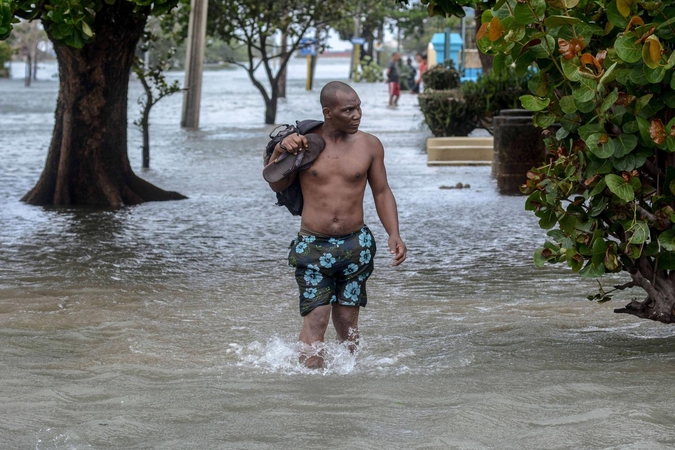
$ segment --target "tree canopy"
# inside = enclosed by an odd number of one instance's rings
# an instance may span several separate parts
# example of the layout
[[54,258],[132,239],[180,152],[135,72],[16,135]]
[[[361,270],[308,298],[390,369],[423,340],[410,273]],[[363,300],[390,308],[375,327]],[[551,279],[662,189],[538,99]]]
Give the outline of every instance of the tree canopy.
[[[264,99],[266,106],[265,123],[274,123],[276,112],[279,80],[283,73],[292,54],[300,47],[301,41],[311,33],[321,42],[327,37],[320,32],[346,14],[343,2],[335,0],[212,0],[209,6],[209,34],[216,36],[227,42],[240,42],[247,50],[248,60],[245,64],[234,60],[228,61],[244,68],[255,87],[259,90]],[[258,68],[263,70],[268,86],[259,80]],[[279,63],[275,68],[274,59]],[[286,43],[281,43],[281,39],[286,39]]]
[[179,0],[53,0],[48,2],[44,0],[38,2],[31,0],[0,0],[0,40],[6,39],[9,35],[18,18],[31,20],[39,18],[54,40],[61,41],[74,48],[81,48],[94,39],[96,31],[94,25],[96,14],[106,5],[113,5],[117,2],[123,1],[133,3],[139,13],[159,15],[164,14],[176,5]]

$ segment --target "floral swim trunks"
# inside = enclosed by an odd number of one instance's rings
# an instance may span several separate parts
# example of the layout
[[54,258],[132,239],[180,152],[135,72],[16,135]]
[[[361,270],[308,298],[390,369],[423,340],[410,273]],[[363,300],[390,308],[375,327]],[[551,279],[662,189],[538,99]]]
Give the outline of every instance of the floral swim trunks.
[[295,267],[296,280],[299,287],[300,313],[303,317],[319,306],[335,303],[348,306],[367,306],[366,282],[374,267],[373,260],[376,250],[374,238],[368,227],[364,225],[360,230],[341,237],[329,237],[300,235],[291,242],[288,260],[290,266]]

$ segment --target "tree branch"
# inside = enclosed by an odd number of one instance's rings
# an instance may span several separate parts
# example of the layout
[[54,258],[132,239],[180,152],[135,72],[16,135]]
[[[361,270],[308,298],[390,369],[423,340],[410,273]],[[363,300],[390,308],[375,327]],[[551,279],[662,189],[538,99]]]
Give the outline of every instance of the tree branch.
[[660,295],[647,279],[642,276],[639,272],[634,273],[630,273],[630,275],[637,285],[644,289],[647,293],[650,298],[655,299],[659,297]]

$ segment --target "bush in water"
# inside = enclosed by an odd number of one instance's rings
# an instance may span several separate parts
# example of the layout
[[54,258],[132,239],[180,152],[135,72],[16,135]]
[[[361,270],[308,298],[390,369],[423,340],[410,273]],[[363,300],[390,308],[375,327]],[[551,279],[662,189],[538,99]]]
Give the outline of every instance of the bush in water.
[[[554,134],[548,134],[546,141],[553,158],[549,164],[531,171],[523,192],[530,194],[525,206],[539,218],[540,227],[549,230],[550,240],[534,253],[535,264],[564,263],[584,277],[599,277],[608,272],[627,272],[632,280],[609,291],[601,290],[589,300],[608,301],[613,290],[640,287],[647,293],[645,300],[634,300],[624,308],[615,311],[667,323],[675,322],[675,118],[675,51],[675,9],[671,2],[560,0],[499,0],[481,15],[482,25],[477,34],[477,45],[482,52],[494,55],[494,68],[514,64],[518,74],[524,74],[534,62],[538,71],[529,84],[531,94],[521,96],[522,106],[534,112],[534,123],[543,129],[558,121],[562,127]],[[473,0],[430,0],[429,12],[443,14],[463,14],[461,7],[473,5]]]

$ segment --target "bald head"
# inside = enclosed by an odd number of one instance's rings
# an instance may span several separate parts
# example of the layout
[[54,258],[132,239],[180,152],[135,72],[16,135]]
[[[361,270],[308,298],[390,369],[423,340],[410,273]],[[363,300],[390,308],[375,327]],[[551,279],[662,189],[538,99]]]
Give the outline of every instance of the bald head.
[[337,92],[344,92],[350,94],[355,93],[354,89],[350,86],[342,82],[337,81],[333,81],[326,84],[321,91],[320,96],[320,101],[322,108],[331,108],[335,107],[338,103]]

